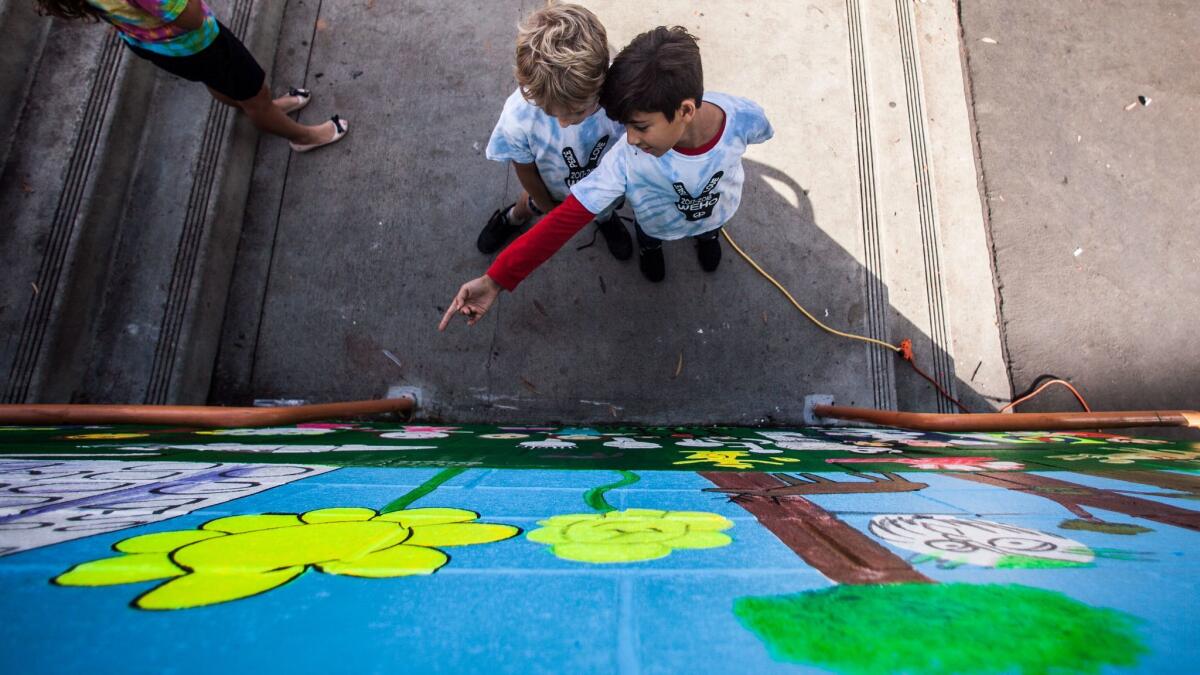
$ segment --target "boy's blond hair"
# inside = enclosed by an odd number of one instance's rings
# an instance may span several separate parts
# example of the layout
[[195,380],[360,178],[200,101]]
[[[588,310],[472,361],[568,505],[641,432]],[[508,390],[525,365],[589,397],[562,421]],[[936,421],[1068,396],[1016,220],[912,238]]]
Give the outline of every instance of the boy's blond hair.
[[515,75],[521,91],[526,99],[541,108],[553,107],[556,112],[581,107],[595,101],[603,84],[609,61],[609,55],[606,31],[596,16],[586,8],[573,4],[559,4],[551,2],[548,6],[536,11],[524,19],[518,27]]

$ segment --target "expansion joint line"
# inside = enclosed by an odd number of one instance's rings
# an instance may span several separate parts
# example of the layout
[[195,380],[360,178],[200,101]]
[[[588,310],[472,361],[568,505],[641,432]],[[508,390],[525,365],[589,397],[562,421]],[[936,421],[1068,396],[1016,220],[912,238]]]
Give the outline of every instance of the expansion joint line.
[[[286,194],[290,173],[291,160],[295,153],[288,153],[284,166],[278,204],[275,210],[275,220],[272,232],[266,273],[263,283],[261,298],[259,303],[257,320],[254,327],[254,339],[251,354],[251,364],[247,387],[253,391],[260,342],[262,334],[262,326],[266,311],[266,297],[269,292],[271,278],[276,257],[276,251],[283,209],[286,202]],[[323,7],[323,0],[318,0],[313,26],[308,42],[308,51],[301,81],[306,88],[311,65],[312,53],[315,48],[317,28]]]

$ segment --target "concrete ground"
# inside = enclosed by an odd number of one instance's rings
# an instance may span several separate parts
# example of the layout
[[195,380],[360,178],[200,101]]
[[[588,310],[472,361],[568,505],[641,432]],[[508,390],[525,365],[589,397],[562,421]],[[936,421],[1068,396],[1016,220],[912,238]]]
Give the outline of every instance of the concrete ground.
[[[1018,393],[1046,372],[1077,383],[1093,407],[1104,409],[1196,408],[1200,378],[1200,337],[1189,325],[1200,287],[1200,230],[1196,225],[1200,215],[1200,133],[1200,84],[1195,36],[1200,27],[1200,5],[1185,0],[1132,3],[1071,1],[1048,3],[963,2],[961,12],[986,200],[1013,387]],[[1072,409],[1076,405],[1068,391],[1047,391],[1046,395],[1022,410]]]
[[[729,230],[821,316],[837,327],[893,340],[915,337],[919,360],[975,410],[991,408],[1046,373],[1071,379],[1098,409],[1194,407],[1197,339],[1175,315],[1194,289],[1196,182],[1178,178],[1193,173],[1196,75],[1178,58],[1200,18],[1187,4],[1010,7],[942,1],[911,4],[814,2],[798,13],[769,5],[753,10],[717,4],[664,3],[649,15],[625,16],[620,2],[592,2],[618,47],[648,24],[683,22],[702,39],[709,87],[763,102],[777,129],[776,138],[748,154],[747,200]],[[514,23],[537,3],[513,2],[490,8],[488,18],[416,2],[397,12],[371,2],[335,5],[309,1],[288,4],[272,76],[277,87],[304,82],[318,93],[304,120],[339,112],[351,118],[355,134],[337,148],[295,159],[274,138],[261,141],[210,400],[226,403],[275,398],[335,399],[378,396],[389,384],[417,385],[429,394],[428,414],[466,420],[543,419],[796,423],[803,395],[828,392],[844,403],[923,410],[945,409],[929,387],[880,351],[828,337],[805,322],[732,254],[714,277],[698,273],[685,246],[668,250],[670,281],[654,287],[597,248],[575,251],[583,234],[474,330],[437,335],[431,325],[458,283],[487,267],[470,245],[479,224],[517,191],[510,171],[481,157],[500,102],[513,86],[509,63]],[[1025,409],[1073,409],[1065,391],[1052,390]],[[993,283],[1004,326],[998,331]],[[920,67],[903,69],[908,54]]]
[[[592,235],[584,231],[472,330],[460,324],[442,335],[434,327],[459,284],[483,272],[490,261],[473,249],[475,236],[493,210],[511,201],[518,189],[510,168],[486,160],[482,153],[503,101],[515,86],[510,72],[515,23],[539,3],[510,1],[470,9],[442,3],[313,3],[289,3],[273,71],[276,87],[303,83],[314,90],[314,103],[301,114],[310,123],[337,111],[351,121],[352,133],[342,144],[310,156],[290,156],[274,138],[261,141],[211,399],[219,404],[281,398],[320,400],[375,397],[394,384],[419,386],[427,393],[423,414],[460,421],[552,420],[666,423],[799,423],[804,395],[825,392],[844,404],[946,411],[950,406],[887,351],[821,333],[729,250],[717,274],[702,274],[688,245],[667,246],[668,281],[656,286],[641,279],[634,262],[618,263],[600,246],[578,250]],[[821,0],[795,12],[793,5],[665,2],[634,14],[623,1],[587,1],[605,23],[614,49],[654,24],[685,24],[701,41],[708,89],[745,96],[763,104],[776,129],[775,138],[747,153],[746,198],[729,231],[816,314],[835,327],[893,342],[912,337],[921,365],[977,411],[1009,396],[976,181],[954,5],[947,0],[918,5]]]

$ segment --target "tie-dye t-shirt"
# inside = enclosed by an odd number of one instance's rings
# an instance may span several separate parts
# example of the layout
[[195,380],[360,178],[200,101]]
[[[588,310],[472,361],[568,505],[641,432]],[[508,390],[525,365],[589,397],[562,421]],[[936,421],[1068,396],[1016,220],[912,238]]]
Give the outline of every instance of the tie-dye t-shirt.
[[596,214],[622,195],[626,197],[643,231],[657,239],[674,240],[716,230],[731,218],[739,206],[744,178],[744,171],[741,159],[748,145],[761,143],[771,138],[774,132],[761,107],[748,99],[717,93],[707,93],[703,100],[722,109],[726,115],[724,131],[714,147],[703,154],[692,156],[670,150],[661,157],[655,157],[632,146],[622,137],[596,170],[572,188],[572,193],[585,208]]
[[118,30],[125,41],[132,45],[146,50],[173,57],[188,56],[199,52],[209,46],[218,35],[219,29],[216,19],[209,7],[201,1],[205,18],[201,27],[189,30],[173,23],[187,6],[189,0],[87,0],[90,4],[104,12],[104,19]]
[[[601,108],[580,123],[564,128],[560,126],[556,119],[527,101],[518,90],[509,96],[487,146],[486,155],[488,159],[499,161],[511,161],[524,164],[535,163],[543,181],[551,195],[557,201],[563,201],[569,193],[570,187],[588,175],[624,133],[623,126],[607,117]],[[603,208],[593,211],[600,213]]]

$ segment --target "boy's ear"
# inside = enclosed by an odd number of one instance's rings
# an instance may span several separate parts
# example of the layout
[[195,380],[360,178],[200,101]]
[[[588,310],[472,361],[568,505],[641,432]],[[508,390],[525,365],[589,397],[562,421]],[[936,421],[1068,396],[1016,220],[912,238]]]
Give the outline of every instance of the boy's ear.
[[694,99],[689,98],[682,101],[676,113],[676,116],[683,117],[685,122],[690,122],[696,113],[697,109]]

